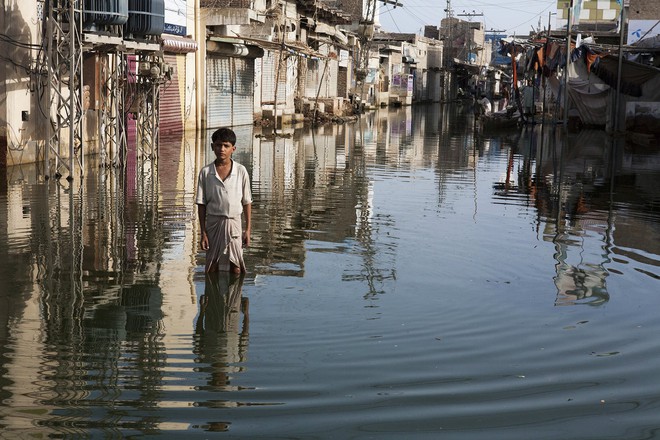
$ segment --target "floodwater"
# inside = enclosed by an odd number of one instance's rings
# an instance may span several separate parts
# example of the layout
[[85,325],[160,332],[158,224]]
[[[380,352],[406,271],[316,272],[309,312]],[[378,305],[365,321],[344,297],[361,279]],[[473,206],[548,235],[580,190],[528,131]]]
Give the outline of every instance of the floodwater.
[[98,167],[91,157],[85,179],[44,181],[38,166],[9,168],[0,188],[0,435],[4,438],[240,438],[645,439],[660,437],[660,150],[612,141],[599,130],[565,134],[549,127],[475,134],[470,108],[423,106],[366,114],[358,123],[292,130],[277,138],[252,127],[240,128],[236,160],[246,165],[253,178],[253,241],[246,253],[248,272],[244,277],[205,277],[193,202],[197,170],[213,159],[206,133],[164,136],[159,161],[131,160],[124,169]]

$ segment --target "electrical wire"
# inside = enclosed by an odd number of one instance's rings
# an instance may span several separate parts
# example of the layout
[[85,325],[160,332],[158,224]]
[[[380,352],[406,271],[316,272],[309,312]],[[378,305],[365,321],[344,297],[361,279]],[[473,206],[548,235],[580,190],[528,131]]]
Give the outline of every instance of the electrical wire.
[[[483,9],[484,16],[488,16],[490,24],[497,24],[499,29],[505,29],[509,33],[537,19],[542,14],[552,7],[556,5],[556,0],[518,0],[508,3],[496,3],[492,1],[485,1],[473,0],[469,2],[458,1],[452,4],[452,9],[457,10],[463,8],[472,10],[476,8]],[[402,13],[393,14],[393,8],[389,7],[385,10],[381,9],[381,17],[383,17],[384,27],[388,26],[395,27],[400,30],[411,26],[412,22],[423,25],[434,24],[439,24],[445,17],[438,14],[443,8],[418,0],[407,0],[405,5],[401,7]],[[521,13],[531,17],[519,24],[511,25],[511,18],[520,18]],[[497,12],[514,11],[520,14],[509,14],[503,19],[498,16]],[[545,6],[541,11],[533,11],[534,8]],[[411,17],[409,21],[400,17]],[[420,18],[419,10],[423,11]],[[411,12],[417,10],[417,13]]]
[[[413,4],[400,7],[401,12],[409,16],[418,23],[423,26],[429,25],[428,18],[421,17],[412,11],[416,8],[421,8],[433,10],[435,9],[427,4],[415,5],[415,2],[408,2]],[[392,23],[400,32],[402,32],[399,27],[396,19],[392,13],[393,10],[398,8],[391,6],[388,3],[387,9],[379,11],[379,17],[386,13],[391,17]]]
[[522,26],[532,21],[537,19],[549,9],[549,8],[553,6],[553,3],[545,8],[541,11],[537,13],[531,18],[521,23],[516,26],[510,27],[506,30],[514,29]]
[[392,18],[392,20],[398,32],[401,33],[401,30],[400,30],[396,21],[392,15],[392,9],[390,8],[388,8],[387,12],[389,12],[389,14]]
[[[19,133],[17,133],[15,128],[7,120],[6,125],[11,131],[14,137],[8,139],[10,142],[7,143],[8,150],[13,151],[24,151],[28,141],[20,140],[17,145],[11,142],[11,139],[19,139]],[[18,129],[19,132],[23,131],[23,129]]]
[[11,64],[15,67],[16,67],[20,68],[26,72],[26,74],[30,75],[33,71],[31,66],[26,66],[15,61],[13,59],[0,54],[0,59],[1,59]]
[[39,44],[27,43],[16,39],[6,34],[0,33],[0,40],[14,46],[26,49],[38,49],[42,46]]

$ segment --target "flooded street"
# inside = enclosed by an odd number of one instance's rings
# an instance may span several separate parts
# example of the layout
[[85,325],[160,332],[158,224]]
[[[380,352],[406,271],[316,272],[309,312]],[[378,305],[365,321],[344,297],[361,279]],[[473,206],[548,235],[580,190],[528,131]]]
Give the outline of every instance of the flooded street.
[[184,139],[163,134],[159,161],[129,160],[125,170],[98,167],[90,157],[85,179],[44,181],[37,166],[11,167],[0,184],[0,426],[3,438],[120,438],[158,435],[162,438],[245,438],[640,439],[657,437],[660,423],[660,151],[612,141],[603,132],[586,130],[565,136],[560,129],[541,127],[475,133],[471,108],[439,105],[377,111],[349,124],[297,129],[276,138],[252,126],[238,128],[236,159],[250,171],[254,199],[252,242],[245,255],[249,273],[243,277],[204,277],[194,196],[198,170],[214,158],[206,133],[188,133]]

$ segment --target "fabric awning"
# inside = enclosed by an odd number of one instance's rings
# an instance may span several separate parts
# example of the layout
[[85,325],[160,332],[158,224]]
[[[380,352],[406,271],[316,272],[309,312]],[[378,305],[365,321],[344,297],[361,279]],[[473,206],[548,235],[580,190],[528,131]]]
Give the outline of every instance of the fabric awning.
[[247,44],[243,41],[237,40],[233,40],[236,42],[220,41],[209,39],[206,44],[206,52],[223,56],[241,58],[239,57],[248,58],[259,58],[263,57],[264,53],[263,49],[257,45]]
[[314,50],[309,46],[299,42],[286,42],[283,44],[280,42],[248,37],[241,37],[240,35],[237,37],[247,42],[249,42],[263,49],[271,51],[277,51],[282,50],[292,54],[306,58],[317,59],[325,59],[329,57]]
[[198,43],[193,39],[189,37],[183,37],[171,35],[163,35],[161,45],[164,52],[173,53],[189,53],[194,52],[198,50]]

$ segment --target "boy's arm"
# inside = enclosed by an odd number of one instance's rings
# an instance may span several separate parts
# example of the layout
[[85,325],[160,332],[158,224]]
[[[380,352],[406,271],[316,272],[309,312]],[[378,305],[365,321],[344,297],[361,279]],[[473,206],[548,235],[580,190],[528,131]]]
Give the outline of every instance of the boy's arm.
[[206,206],[202,204],[198,204],[198,214],[200,229],[201,238],[200,239],[200,246],[202,250],[207,250],[209,246],[208,242],[208,238],[206,232],[206,225],[205,227],[206,219]]
[[243,246],[248,247],[250,243],[251,229],[251,219],[252,215],[251,210],[251,204],[243,205],[243,212],[245,219],[246,223],[245,228],[243,232]]

